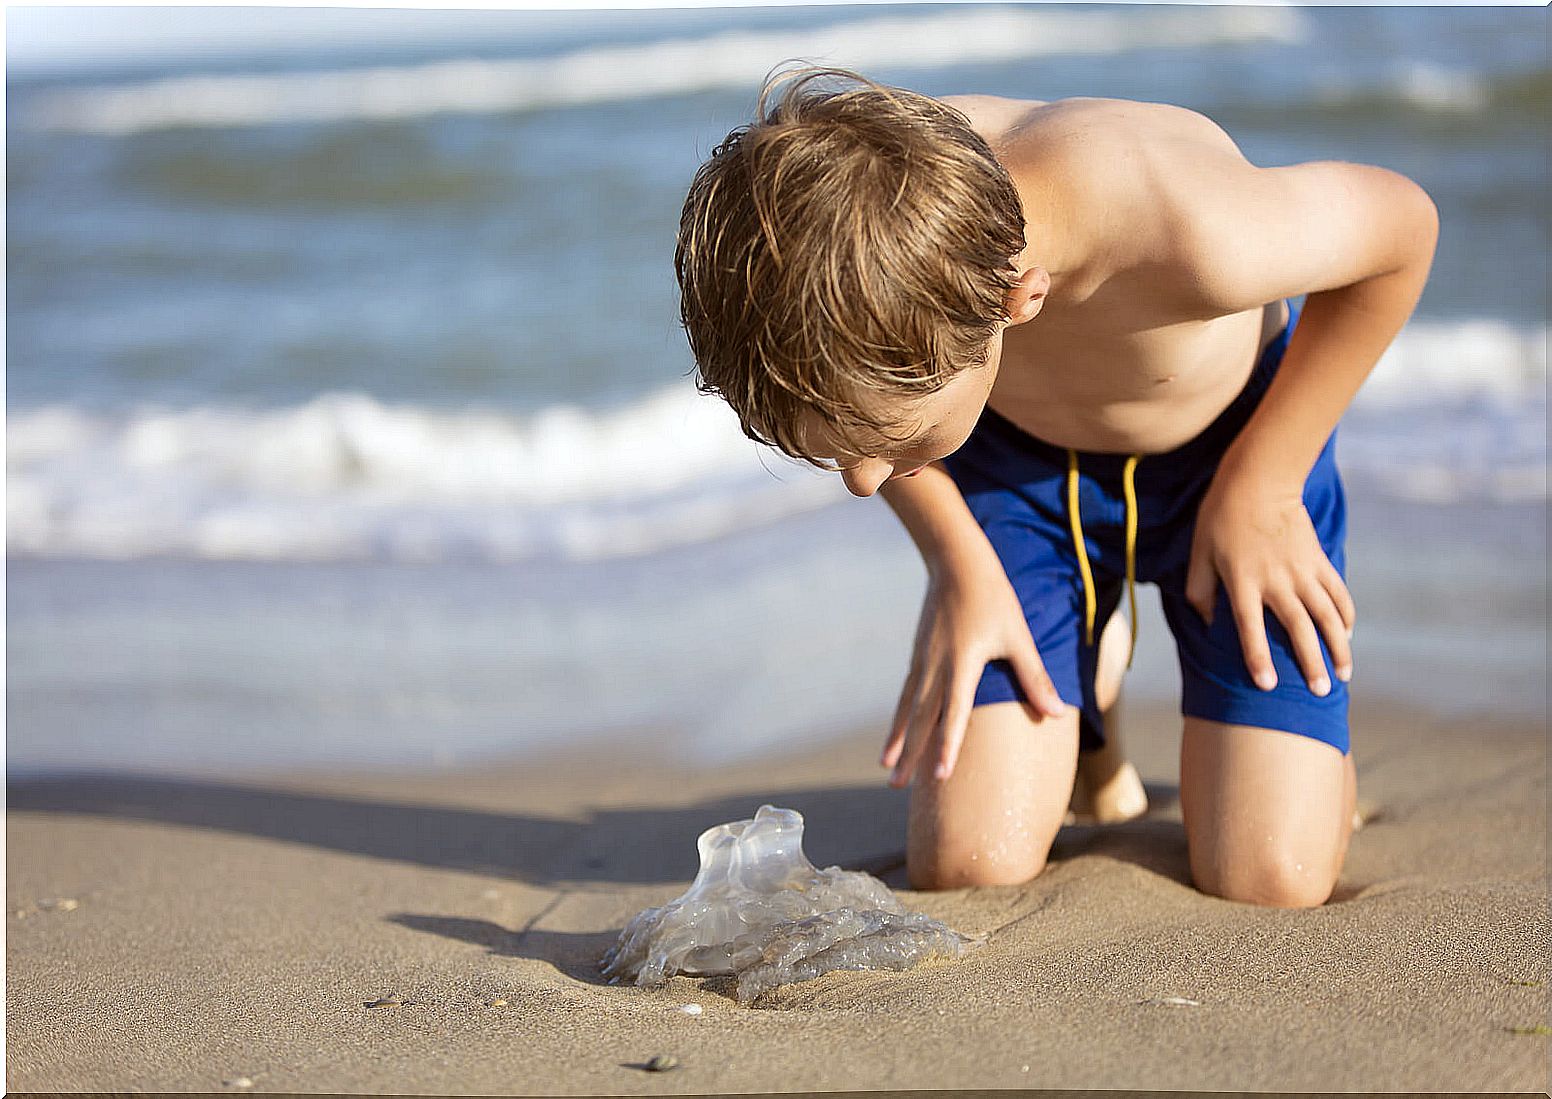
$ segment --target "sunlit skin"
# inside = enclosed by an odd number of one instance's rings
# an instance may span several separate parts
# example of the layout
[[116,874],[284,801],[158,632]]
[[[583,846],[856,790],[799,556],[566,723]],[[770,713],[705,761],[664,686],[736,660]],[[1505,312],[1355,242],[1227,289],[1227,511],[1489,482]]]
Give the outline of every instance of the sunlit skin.
[[[1209,619],[1220,583],[1230,599],[1247,668],[1263,689],[1276,683],[1261,615],[1268,609],[1286,627],[1309,690],[1327,694],[1322,640],[1340,679],[1352,677],[1353,599],[1322,550],[1300,496],[1308,471],[1354,393],[1409,315],[1426,279],[1437,234],[1437,214],[1420,187],[1384,169],[1328,161],[1263,170],[1248,163],[1221,128],[1194,112],[1163,105],[1087,98],[1046,103],[973,96],[953,98],[1007,167],[1024,202],[1028,250],[1013,260],[1020,274],[984,367],[964,372],[928,398],[898,402],[898,421],[916,430],[905,446],[836,444],[830,452],[852,494],[882,494],[921,550],[930,577],[911,664],[881,758],[896,784],[913,783],[908,842],[909,879],[920,889],[1023,882],[1040,871],[1072,792],[1078,713],[1056,696],[1002,566],[939,460],[961,446],[987,405],[1032,436],[1081,451],[1151,455],[1168,452],[1201,432],[1243,387],[1256,355],[1284,323],[1283,298],[1309,295],[1272,387],[1222,461],[1198,513],[1185,588],[1187,600]],[[1321,904],[1335,885],[1350,834],[1354,789],[1352,758],[1311,737],[1187,718],[1181,751],[1181,796],[1193,876],[1199,888],[1232,899],[1287,907]],[[1007,659],[1030,701],[971,707],[975,688],[987,660]]]

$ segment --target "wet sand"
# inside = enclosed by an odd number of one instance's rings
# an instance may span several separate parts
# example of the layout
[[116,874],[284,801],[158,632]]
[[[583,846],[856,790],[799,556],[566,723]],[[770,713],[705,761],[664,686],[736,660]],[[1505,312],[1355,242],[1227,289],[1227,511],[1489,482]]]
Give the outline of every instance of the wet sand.
[[[454,774],[274,776],[241,781],[78,776],[9,786],[7,1075],[11,1090],[123,1090],[588,1093],[987,1088],[1540,1091],[1548,1088],[1549,954],[1545,719],[1439,718],[1361,702],[1354,710],[1360,805],[1366,814],[1333,903],[1312,912],[1263,910],[1208,898],[1190,887],[1175,787],[1178,720],[1165,710],[1132,711],[1130,745],[1154,800],[1147,818],[1112,828],[1065,828],[1046,872],[1025,886],[922,894],[903,890],[904,795],[883,786],[873,730],[818,751],[687,774],[653,753],[651,737],[604,752]],[[839,973],[781,990],[749,1009],[687,977],[654,991],[601,984],[595,962],[631,914],[681,893],[695,871],[694,837],[706,826],[751,815],[766,800],[804,811],[812,861],[872,870],[909,905],[989,940],[966,961],[899,974]],[[679,1060],[670,1072],[643,1071],[658,1053]]]

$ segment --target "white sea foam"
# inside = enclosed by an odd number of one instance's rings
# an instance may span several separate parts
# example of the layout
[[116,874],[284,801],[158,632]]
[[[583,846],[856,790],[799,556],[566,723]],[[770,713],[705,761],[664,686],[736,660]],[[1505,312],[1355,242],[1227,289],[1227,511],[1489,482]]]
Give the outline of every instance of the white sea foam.
[[1416,320],[1408,324],[1381,359],[1359,393],[1354,407],[1372,409],[1481,400],[1495,401],[1514,406],[1545,399],[1547,375],[1548,326],[1520,326],[1498,319],[1472,319],[1461,321]]
[[1298,41],[1303,25],[1297,12],[1281,7],[1068,11],[1010,8],[861,19],[802,29],[725,33],[639,44],[588,48],[552,57],[502,60],[451,60],[417,65],[271,74],[183,76],[115,86],[85,87],[42,95],[25,114],[36,127],[99,134],[126,134],[173,127],[227,127],[292,122],[409,118],[447,112],[476,113],[528,110],[688,93],[718,88],[751,89],[768,69],[788,59],[799,58],[869,71],[991,63],[1066,54],[1111,54],[1150,47],[1193,47],[1254,40]]
[[1339,443],[1339,462],[1350,484],[1397,498],[1428,504],[1448,504],[1466,500],[1508,503],[1547,500],[1547,327],[1517,327],[1503,321],[1482,319],[1457,322],[1419,320],[1409,325],[1385,353],[1358,394],[1344,420]]
[[[205,407],[94,413],[59,405],[12,412],[7,419],[8,541],[13,553],[105,557],[160,555],[246,559],[520,560],[538,555],[588,559],[635,555],[742,530],[847,499],[837,478],[807,469],[745,439],[728,407],[683,382],[613,411],[557,406],[527,417],[492,411],[451,412],[385,404],[359,394],[326,394],[300,406],[269,410]],[[1340,456],[1350,481],[1399,497],[1430,502],[1546,500],[1546,331],[1491,321],[1417,322],[1402,334],[1361,391],[1344,424]]]
[[545,553],[580,559],[638,554],[685,541],[697,541],[832,502],[845,492],[834,480],[765,453],[742,435],[728,407],[684,384],[612,413],[557,406],[527,418],[482,411],[456,413],[382,404],[359,394],[326,394],[298,407],[258,412],[231,408],[149,409],[107,416],[54,405],[8,417],[8,538],[12,551],[113,557],[167,554],[217,558],[290,559],[375,558],[432,560],[456,556],[508,561]]
[[1318,102],[1327,106],[1340,106],[1350,102],[1378,99],[1397,101],[1429,112],[1470,114],[1483,110],[1492,100],[1491,85],[1481,75],[1421,60],[1408,60],[1395,63],[1377,82],[1345,80],[1328,83],[1321,86],[1316,96]]

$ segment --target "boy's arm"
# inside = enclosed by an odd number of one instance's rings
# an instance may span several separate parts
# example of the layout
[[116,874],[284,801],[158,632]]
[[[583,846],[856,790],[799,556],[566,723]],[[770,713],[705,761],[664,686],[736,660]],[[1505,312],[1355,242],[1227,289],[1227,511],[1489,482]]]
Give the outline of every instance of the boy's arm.
[[887,481],[878,492],[898,517],[920,552],[930,577],[937,577],[946,569],[995,565],[1001,567],[989,542],[965,502],[957,486],[939,462],[924,467],[918,476]]
[[896,769],[892,784],[904,784],[929,749],[937,754],[936,774],[942,779],[952,772],[970,717],[977,685],[988,659],[1006,659],[1034,709],[1040,716],[1061,717],[1067,710],[1041,660],[1017,596],[992,545],[970,511],[956,484],[939,462],[931,464],[918,475],[885,483],[880,492],[915,541],[929,572],[928,590],[907,676],[880,762]]
[[1257,169],[1237,157],[1238,164],[1202,166],[1195,203],[1201,227],[1201,282],[1207,295],[1226,312],[1250,309],[1281,298],[1309,294],[1301,319],[1266,398],[1231,450],[1234,466],[1298,489],[1356,391],[1412,312],[1427,278],[1438,233],[1437,211],[1422,188],[1403,176],[1378,167],[1334,162],[1309,163],[1285,168]]
[[1264,635],[1263,607],[1271,608],[1290,634],[1306,680],[1317,695],[1329,690],[1315,630],[1326,636],[1338,677],[1350,677],[1351,600],[1345,585],[1322,551],[1302,502],[1302,487],[1324,444],[1358,389],[1414,308],[1427,277],[1438,232],[1437,211],[1424,191],[1407,178],[1381,168],[1343,163],[1314,163],[1260,170],[1221,145],[1214,154],[1203,148],[1173,164],[1181,217],[1197,285],[1210,309],[1230,313],[1301,293],[1309,298],[1268,393],[1224,458],[1200,510],[1187,579],[1187,598],[1209,619],[1220,578],[1228,592],[1251,675],[1267,690],[1277,682]]

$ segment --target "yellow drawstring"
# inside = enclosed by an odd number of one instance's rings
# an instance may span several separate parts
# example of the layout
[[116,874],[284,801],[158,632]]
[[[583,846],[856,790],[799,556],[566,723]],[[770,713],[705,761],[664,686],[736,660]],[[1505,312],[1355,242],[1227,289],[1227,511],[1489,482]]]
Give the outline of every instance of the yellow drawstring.
[[[1079,468],[1077,450],[1068,448],[1067,499],[1070,523],[1084,591],[1085,609],[1085,644],[1092,645],[1096,610],[1096,598],[1091,568],[1082,531],[1079,501]],[[1138,613],[1135,595],[1135,561],[1138,518],[1135,485],[1135,472],[1139,457],[1135,455],[1128,458],[1123,469],[1123,491],[1126,505],[1125,532],[1126,579],[1131,625],[1131,637],[1127,667],[1131,668],[1138,632]]]
[[1083,584],[1085,603],[1085,645],[1094,644],[1093,630],[1096,613],[1096,599],[1092,574],[1081,526],[1079,502],[1079,470],[1076,450],[1068,448],[1067,499],[1070,523]]
[[1123,470],[1123,489],[1126,507],[1125,552],[1126,583],[1131,625],[1131,636],[1127,666],[1129,670],[1134,655],[1138,631],[1138,612],[1135,594],[1135,564],[1138,518],[1134,477],[1139,458],[1135,455],[1128,458]]

